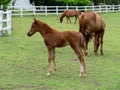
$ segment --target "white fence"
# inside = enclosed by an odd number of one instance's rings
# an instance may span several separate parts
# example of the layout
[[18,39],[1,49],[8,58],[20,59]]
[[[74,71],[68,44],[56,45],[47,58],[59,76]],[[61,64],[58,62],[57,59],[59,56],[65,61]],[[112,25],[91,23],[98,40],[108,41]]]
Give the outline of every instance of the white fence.
[[12,15],[18,15],[22,17],[24,15],[35,15],[42,14],[46,15],[46,16],[50,14],[56,14],[57,15],[62,14],[60,13],[67,9],[75,9],[81,11],[92,10],[93,11],[102,13],[103,12],[120,12],[120,5],[99,5],[97,6],[8,6],[8,10],[9,8],[12,12]]
[[8,34],[11,34],[11,11],[0,11],[0,36],[3,35],[4,31],[7,30]]

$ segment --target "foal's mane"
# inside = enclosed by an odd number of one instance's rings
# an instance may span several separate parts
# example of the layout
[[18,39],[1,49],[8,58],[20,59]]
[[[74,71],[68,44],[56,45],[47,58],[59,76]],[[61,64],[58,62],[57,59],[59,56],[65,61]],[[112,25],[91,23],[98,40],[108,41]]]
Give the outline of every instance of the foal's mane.
[[41,26],[44,31],[46,31],[46,33],[52,32],[53,31],[57,31],[52,28],[47,24],[39,20],[37,20],[38,24]]

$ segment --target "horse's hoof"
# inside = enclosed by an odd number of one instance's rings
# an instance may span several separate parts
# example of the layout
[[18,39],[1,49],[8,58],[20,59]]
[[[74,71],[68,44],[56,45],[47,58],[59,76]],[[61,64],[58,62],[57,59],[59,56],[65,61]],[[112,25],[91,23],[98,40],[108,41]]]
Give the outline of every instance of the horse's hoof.
[[96,57],[98,54],[99,53],[95,53]]
[[101,55],[104,55],[102,52]]
[[87,50],[84,52],[85,56],[88,56],[88,50]]

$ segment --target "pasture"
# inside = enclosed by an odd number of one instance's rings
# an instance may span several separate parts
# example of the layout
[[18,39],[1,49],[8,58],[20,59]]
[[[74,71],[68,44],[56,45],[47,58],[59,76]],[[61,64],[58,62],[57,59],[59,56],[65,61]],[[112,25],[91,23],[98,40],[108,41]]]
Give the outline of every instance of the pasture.
[[[104,13],[102,15],[106,23],[106,27],[104,39],[104,54],[102,57],[99,52],[98,56],[95,56],[93,50],[93,43],[92,39],[89,45],[89,57],[85,57],[86,61],[87,69],[87,77],[85,78],[77,76],[79,75],[79,62],[77,57],[72,49],[68,46],[61,48],[56,48],[56,61],[58,69],[56,75],[53,75],[49,77],[47,77],[48,64],[47,59],[47,49],[40,34],[38,33],[37,33],[31,37],[27,37],[27,33],[33,21],[33,17],[31,16],[25,16],[21,18],[19,17],[12,17],[12,35],[9,35],[5,34],[5,35],[0,37],[0,90],[120,90],[120,13]],[[59,16],[53,15],[45,16],[41,15],[35,17],[49,24],[52,28],[62,31],[67,30],[72,30],[79,31],[78,21],[77,24],[74,24],[74,18],[71,19],[72,24],[68,24],[67,25],[65,17],[63,23],[59,23]]]

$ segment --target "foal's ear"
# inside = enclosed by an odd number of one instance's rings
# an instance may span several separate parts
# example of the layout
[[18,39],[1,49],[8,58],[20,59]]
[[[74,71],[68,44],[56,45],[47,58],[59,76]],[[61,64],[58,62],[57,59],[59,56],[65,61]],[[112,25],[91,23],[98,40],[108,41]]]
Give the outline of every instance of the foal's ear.
[[35,18],[34,17],[34,22],[37,23],[37,19]]

